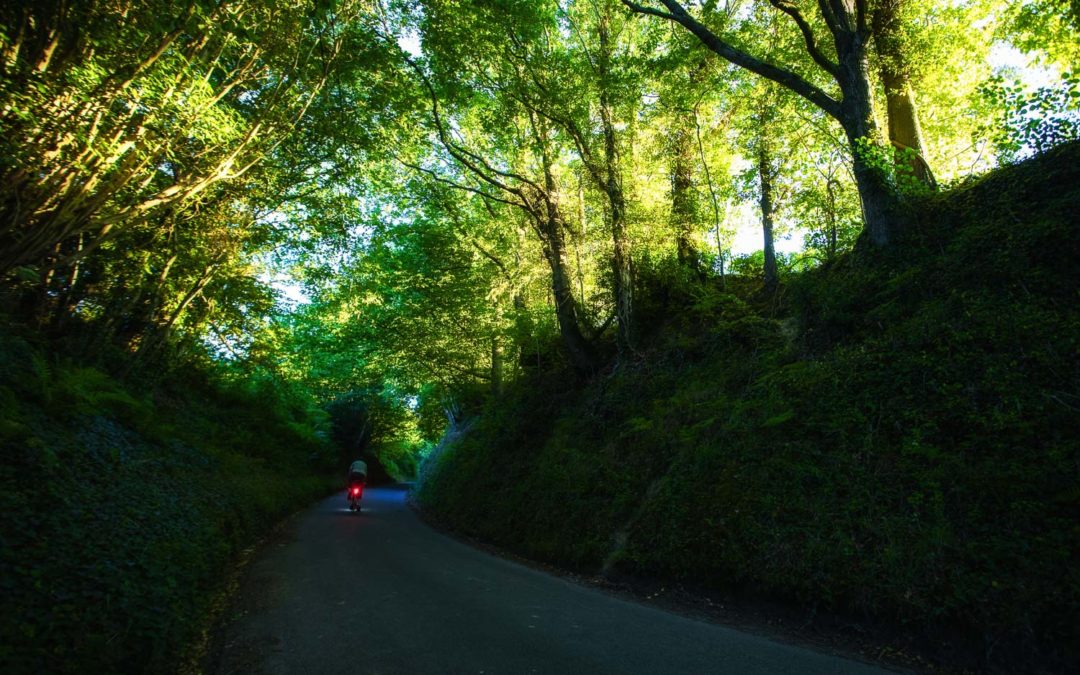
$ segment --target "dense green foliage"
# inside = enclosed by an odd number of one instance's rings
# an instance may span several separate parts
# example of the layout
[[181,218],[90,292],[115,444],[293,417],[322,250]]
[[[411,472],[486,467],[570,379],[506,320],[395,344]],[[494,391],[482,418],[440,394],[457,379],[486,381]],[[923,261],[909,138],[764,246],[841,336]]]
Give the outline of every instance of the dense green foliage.
[[[1075,514],[1076,371],[1075,176],[1067,173],[1080,129],[1077,4],[1058,0],[732,0],[722,3],[667,0],[40,0],[0,4],[0,408],[3,598],[1,660],[29,670],[160,670],[196,635],[221,569],[265,524],[321,493],[325,476],[364,454],[389,478],[409,477],[430,451],[424,502],[460,527],[554,561],[692,578],[916,623],[959,625],[1034,651],[1066,643],[1076,582],[1065,570]],[[1043,154],[1039,162],[983,179],[985,171]],[[803,245],[796,253],[774,250],[785,234]]]
[[941,640],[973,643],[990,664],[1076,665],[1079,617],[1077,453],[1080,449],[1080,282],[1075,261],[1080,254],[1080,147],[1074,144],[1033,162],[998,172],[919,207],[903,256],[859,250],[826,267],[789,278],[783,307],[762,309],[710,285],[667,288],[664,314],[670,316],[636,360],[581,386],[552,374],[537,375],[488,408],[461,441],[432,456],[418,496],[423,506],[455,527],[535,557],[594,571],[608,564],[624,571],[682,579],[904,622]]
[[211,376],[196,370],[148,386],[122,382],[101,371],[48,353],[42,344],[12,336],[8,325],[0,349],[5,366],[0,376],[0,453],[0,568],[5,610],[0,617],[0,658],[6,673],[157,672],[174,670],[203,630],[234,557],[286,514],[337,486],[337,458],[327,439],[325,415],[314,414],[312,403],[271,378]]

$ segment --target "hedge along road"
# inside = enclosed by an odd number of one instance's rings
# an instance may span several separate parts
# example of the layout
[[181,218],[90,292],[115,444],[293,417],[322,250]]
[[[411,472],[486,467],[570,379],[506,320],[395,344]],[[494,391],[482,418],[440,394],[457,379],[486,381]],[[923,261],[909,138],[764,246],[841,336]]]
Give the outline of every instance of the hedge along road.
[[404,487],[369,488],[361,515],[349,512],[343,493],[327,499],[291,522],[286,533],[251,562],[235,602],[236,617],[223,629],[216,673],[405,675],[448,674],[650,674],[731,673],[856,674],[889,672],[869,665],[789,645],[615,598],[602,592],[474,549],[425,525],[406,507]]

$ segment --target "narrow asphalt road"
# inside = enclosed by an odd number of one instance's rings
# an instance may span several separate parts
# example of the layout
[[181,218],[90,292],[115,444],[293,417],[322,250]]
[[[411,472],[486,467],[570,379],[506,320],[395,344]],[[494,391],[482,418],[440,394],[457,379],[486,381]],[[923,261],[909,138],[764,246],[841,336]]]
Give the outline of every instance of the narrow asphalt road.
[[355,675],[500,674],[666,674],[723,673],[862,674],[887,672],[871,666],[792,646],[628,602],[469,547],[426,526],[406,507],[403,487],[368,489],[362,514],[350,513],[342,493],[327,499],[292,522],[287,533],[261,553],[247,571],[236,600],[236,618],[225,628],[216,665],[218,675],[245,674]]

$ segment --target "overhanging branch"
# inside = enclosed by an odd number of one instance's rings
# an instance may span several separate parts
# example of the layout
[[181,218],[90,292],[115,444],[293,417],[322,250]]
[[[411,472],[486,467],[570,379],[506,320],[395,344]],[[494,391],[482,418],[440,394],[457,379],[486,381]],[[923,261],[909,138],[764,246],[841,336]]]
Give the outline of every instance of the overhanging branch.
[[506,178],[519,181],[535,188],[539,187],[532,181],[525,177],[515,173],[501,170],[491,166],[488,162],[478,155],[460,146],[451,139],[447,133],[439,110],[438,99],[433,86],[423,71],[410,58],[405,57],[406,63],[410,66],[420,79],[430,98],[433,119],[440,142],[454,158],[482,180],[503,191],[517,196],[523,199],[523,195],[519,189],[506,184],[501,179]]
[[778,83],[809,101],[837,120],[841,119],[840,103],[828,94],[795,73],[767,62],[731,45],[693,17],[675,0],[660,0],[671,13],[666,13],[630,0],[621,0],[624,5],[637,13],[658,16],[678,23],[695,35],[709,49],[731,63]]
[[797,7],[781,0],[768,0],[772,6],[791,17],[798,27],[804,38],[807,50],[810,55],[817,64],[836,79],[839,75],[839,66],[826,57],[819,49],[811,28]]
[[479,195],[485,198],[526,210],[530,211],[529,205],[523,201],[518,201],[497,197],[479,188],[463,184],[441,176],[433,170],[405,160],[392,153],[389,154],[399,163],[408,168],[425,174],[429,176],[438,183],[446,185],[455,189],[468,192]]

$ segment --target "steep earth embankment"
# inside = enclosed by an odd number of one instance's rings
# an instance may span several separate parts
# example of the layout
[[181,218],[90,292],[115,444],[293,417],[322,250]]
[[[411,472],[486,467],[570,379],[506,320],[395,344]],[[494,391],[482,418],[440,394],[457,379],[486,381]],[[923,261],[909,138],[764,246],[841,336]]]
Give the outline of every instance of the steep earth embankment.
[[236,557],[283,516],[327,493],[336,457],[302,412],[291,408],[270,382],[213,382],[194,370],[144,388],[122,383],[101,371],[62,359],[31,339],[15,337],[19,329],[4,325],[0,337],[0,450],[0,598],[0,669],[5,673],[173,673],[190,659],[223,588],[227,570]]
[[1080,430],[1080,146],[1073,144],[929,200],[914,214],[904,242],[888,255],[860,250],[826,267],[788,280],[780,310],[764,311],[712,284],[640,290],[647,321],[661,326],[638,357],[582,386],[561,372],[535,375],[483,412],[467,436],[435,455],[424,470],[417,501],[429,513],[457,529],[532,557],[591,572],[603,570],[690,581],[719,589],[874,618],[928,638],[948,657],[971,666],[1058,670],[1076,667],[1080,602],[1078,453]]

